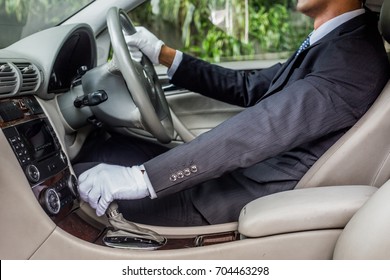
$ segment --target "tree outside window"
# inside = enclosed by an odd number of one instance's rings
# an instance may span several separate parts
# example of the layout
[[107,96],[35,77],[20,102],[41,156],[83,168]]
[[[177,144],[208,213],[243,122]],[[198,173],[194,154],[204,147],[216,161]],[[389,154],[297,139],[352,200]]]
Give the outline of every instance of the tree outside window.
[[185,0],[151,0],[138,8],[129,15],[137,24],[144,25],[169,45],[201,58],[214,62],[230,60],[267,59],[284,58],[290,55],[310,32],[312,27],[311,20],[295,11],[295,0]]

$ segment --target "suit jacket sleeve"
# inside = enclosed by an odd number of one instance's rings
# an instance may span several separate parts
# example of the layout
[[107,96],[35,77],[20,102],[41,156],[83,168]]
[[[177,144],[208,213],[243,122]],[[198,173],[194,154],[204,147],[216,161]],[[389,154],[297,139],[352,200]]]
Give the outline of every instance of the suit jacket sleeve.
[[[388,80],[388,64],[384,49],[380,47],[379,37],[367,38],[371,33],[360,29],[351,36],[345,34],[317,44],[311,48],[304,58],[294,59],[292,63],[297,63],[281,82],[276,81],[277,89],[272,89],[272,85],[265,98],[208,132],[203,134],[191,142],[179,146],[149,161],[144,164],[151,182],[158,196],[176,192],[196,185],[207,180],[218,177],[235,169],[247,167],[334,132],[351,127],[373,102]],[[222,84],[215,82],[214,86],[207,83],[206,88],[217,92],[215,96],[224,96],[225,92],[233,93],[234,97],[226,97],[235,100],[244,98],[232,90],[227,78]],[[203,66],[193,62],[189,70],[180,77],[196,75],[204,70]],[[256,93],[250,92],[242,103],[248,104],[254,102],[251,96],[264,96],[264,92]],[[210,78],[206,77],[195,82],[204,84]],[[224,72],[228,75],[243,75],[228,71]],[[211,65],[205,74],[216,70]],[[260,84],[264,81],[260,76]],[[255,91],[257,86],[251,86]]]
[[245,107],[254,105],[269,89],[271,82],[275,75],[282,65],[279,63],[267,69],[247,71],[238,71],[222,67],[197,59],[183,53],[183,59],[177,70],[172,78],[172,83],[203,95],[232,104]]

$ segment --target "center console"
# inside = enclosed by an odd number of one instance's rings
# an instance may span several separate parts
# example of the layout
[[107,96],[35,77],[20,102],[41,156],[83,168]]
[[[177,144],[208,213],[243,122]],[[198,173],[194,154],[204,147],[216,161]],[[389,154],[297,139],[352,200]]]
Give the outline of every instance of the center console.
[[0,101],[0,126],[4,134],[13,150],[26,177],[35,195],[45,211],[51,216],[59,215],[63,212],[71,208],[74,200],[77,196],[77,179],[70,171],[67,157],[63,150],[54,130],[48,119],[37,100],[33,96],[9,99]]

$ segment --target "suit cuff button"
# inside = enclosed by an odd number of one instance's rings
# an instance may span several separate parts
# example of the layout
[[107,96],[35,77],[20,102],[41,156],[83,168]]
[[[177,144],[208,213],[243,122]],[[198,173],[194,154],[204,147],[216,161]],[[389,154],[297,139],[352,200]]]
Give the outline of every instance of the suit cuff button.
[[180,179],[184,178],[184,173],[182,171],[178,171],[180,172],[177,172],[177,178]]
[[185,168],[183,171],[184,175],[186,176],[190,176],[191,174],[191,172],[189,168]]
[[177,180],[177,176],[174,174],[172,174],[169,179],[170,181],[175,182]]
[[196,173],[198,170],[196,165],[192,165],[190,168],[190,169],[192,173]]

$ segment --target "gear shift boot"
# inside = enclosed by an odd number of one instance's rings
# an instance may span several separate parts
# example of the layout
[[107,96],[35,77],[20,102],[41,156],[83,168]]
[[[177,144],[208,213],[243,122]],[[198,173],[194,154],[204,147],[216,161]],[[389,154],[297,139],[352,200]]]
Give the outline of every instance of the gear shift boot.
[[153,250],[157,249],[161,247],[166,243],[166,239],[162,242],[147,238],[133,236],[127,232],[120,230],[115,231],[109,231],[103,239],[105,245],[116,248],[128,249],[149,250]]
[[108,220],[112,227],[112,230],[109,230],[106,235],[103,239],[103,242],[108,246],[116,248],[136,249],[149,250],[154,250],[159,248],[166,244],[166,238],[153,231],[146,228],[142,228],[133,223],[126,220],[121,213],[118,212],[118,206],[114,201],[109,207],[106,213],[108,217]]

